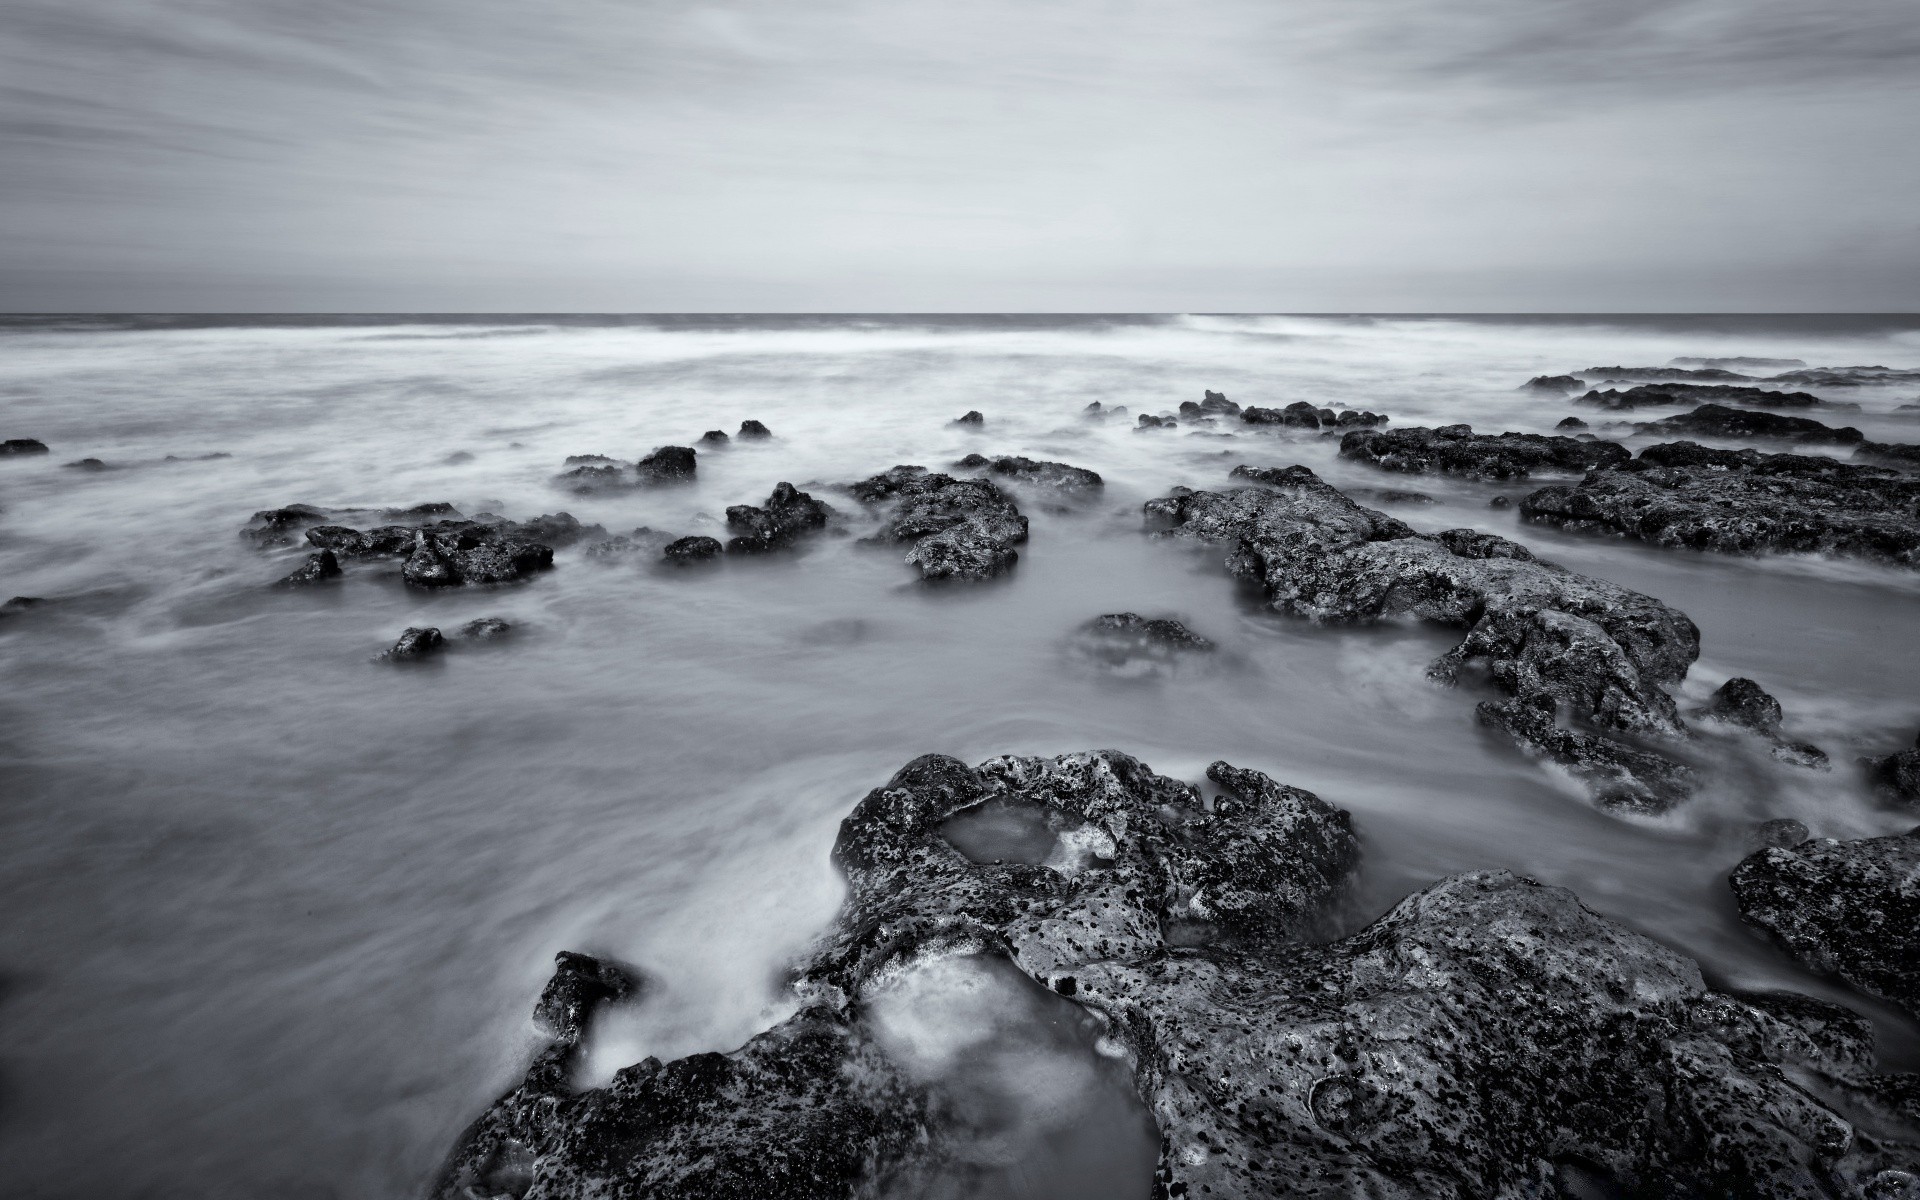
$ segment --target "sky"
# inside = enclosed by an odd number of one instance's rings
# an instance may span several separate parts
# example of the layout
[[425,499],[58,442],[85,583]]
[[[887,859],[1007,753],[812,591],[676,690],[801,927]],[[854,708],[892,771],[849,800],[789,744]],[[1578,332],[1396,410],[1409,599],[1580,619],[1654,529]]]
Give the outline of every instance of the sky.
[[0,311],[1912,311],[1920,306],[1920,3],[1910,0],[747,0],[0,0]]

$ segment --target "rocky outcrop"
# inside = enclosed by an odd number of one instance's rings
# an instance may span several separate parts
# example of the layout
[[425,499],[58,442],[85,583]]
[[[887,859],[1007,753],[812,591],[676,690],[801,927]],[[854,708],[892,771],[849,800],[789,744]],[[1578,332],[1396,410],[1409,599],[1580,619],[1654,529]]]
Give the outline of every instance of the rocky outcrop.
[[1136,427],[1137,431],[1165,428],[1177,428],[1178,422],[1170,417],[1143,413],[1139,415]]
[[1556,429],[1575,430],[1587,429],[1589,426],[1587,422],[1577,417],[1570,416],[1562,419],[1554,425]]
[[1103,478],[1094,471],[1057,462],[1036,460],[1018,456],[989,457],[976,453],[958,460],[954,466],[964,469],[979,470],[1017,482],[1074,491],[1096,489],[1103,486]]
[[918,466],[900,466],[850,486],[849,491],[864,504],[892,506],[874,540],[912,545],[905,558],[927,580],[982,580],[1003,574],[1019,560],[1015,546],[1027,540],[1028,522],[1011,499],[990,481],[950,477]]
[[1855,449],[1852,458],[1891,464],[1912,468],[1920,468],[1920,444],[1886,443],[1864,441]]
[[286,588],[302,588],[340,577],[343,572],[334,553],[327,549],[321,549],[309,555],[301,566],[276,582],[275,587]]
[[14,438],[0,441],[0,457],[35,455],[51,453],[49,447],[38,439],[28,438]]
[[306,530],[307,542],[344,558],[403,558],[402,577],[410,586],[429,588],[519,581],[553,565],[553,545],[533,539],[541,536],[565,542],[589,535],[592,529],[582,526],[568,514],[554,514],[523,523],[500,520],[452,520],[414,527],[393,525],[363,531],[340,525],[322,525]]
[[1887,755],[1862,758],[1860,762],[1869,783],[1883,798],[1905,806],[1920,809],[1920,737],[1916,737],[1915,744],[1910,748]]
[[727,525],[733,533],[726,546],[728,553],[762,553],[790,547],[804,534],[824,528],[834,510],[807,493],[796,489],[791,483],[780,482],[762,506],[736,505],[726,509]]
[[749,419],[743,420],[737,432],[736,437],[743,440],[765,440],[773,436],[767,426],[758,420]]
[[1259,425],[1276,425],[1308,429],[1364,428],[1387,424],[1390,417],[1368,411],[1344,410],[1336,412],[1330,408],[1317,407],[1305,402],[1295,402],[1280,409],[1250,407],[1241,411],[1240,415],[1244,423]]
[[1101,615],[1079,627],[1069,645],[1072,658],[1104,675],[1133,678],[1171,674],[1180,660],[1195,654],[1212,653],[1216,644],[1172,618],[1150,618],[1131,612]]
[[445,638],[437,627],[408,627],[393,646],[380,655],[383,660],[398,662],[418,661],[438,654],[446,647]]
[[1817,368],[1787,372],[1772,377],[1775,382],[1798,384],[1807,386],[1846,387],[1920,382],[1920,370],[1901,370],[1875,365],[1831,368]]
[[984,415],[977,410],[970,410],[950,423],[952,425],[966,427],[979,428],[984,426]]
[[1386,431],[1355,430],[1341,438],[1340,455],[1388,470],[1413,473],[1436,472],[1490,480],[1527,478],[1536,470],[1582,471],[1629,460],[1630,452],[1616,443],[1587,438],[1508,432],[1495,435],[1475,434],[1469,425],[1457,424],[1435,428],[1415,427]]
[[[694,479],[697,473],[697,453],[692,447],[662,445],[635,463],[628,463],[602,455],[593,454],[569,456],[564,463],[569,468],[553,479],[555,484],[577,494],[588,495],[657,484],[683,483]],[[710,443],[711,433],[702,438]]]
[[1733,382],[1751,381],[1755,377],[1719,368],[1634,367],[1613,366],[1592,368],[1576,373],[1583,377],[1627,381],[1667,382],[1694,380]]
[[1677,744],[1687,736],[1664,685],[1681,680],[1698,654],[1699,633],[1688,617],[1650,597],[1537,560],[1524,547],[1495,535],[1455,529],[1430,537],[1383,513],[1360,506],[1300,465],[1276,470],[1240,466],[1233,476],[1263,485],[1219,494],[1179,489],[1145,507],[1172,534],[1225,545],[1229,572],[1260,587],[1275,610],[1327,623],[1360,623],[1406,614],[1467,630],[1462,642],[1429,667],[1431,677],[1452,683],[1468,665],[1482,666],[1508,698],[1480,703],[1480,720],[1583,780],[1603,806],[1662,811],[1689,793],[1692,772],[1656,746]]
[[1580,390],[1587,387],[1586,382],[1577,376],[1567,375],[1543,375],[1534,377],[1522,386],[1522,390],[1558,393]]
[[1858,445],[1865,436],[1855,427],[1833,428],[1813,419],[1733,408],[1718,404],[1706,404],[1688,413],[1636,425],[1636,432],[1661,436],[1708,437],[1731,439],[1757,438],[1813,444]]
[[1735,676],[1726,681],[1694,715],[1700,718],[1740,727],[1760,736],[1770,742],[1774,758],[1796,764],[1825,770],[1829,765],[1828,754],[1812,744],[1787,738],[1781,730],[1784,714],[1780,702],[1753,680]]
[[293,544],[295,532],[330,519],[327,511],[312,505],[295,504],[280,508],[255,512],[248,525],[239,531],[242,538],[261,548]]
[[1811,393],[1737,385],[1679,384],[1644,384],[1622,391],[1615,389],[1588,391],[1574,401],[1612,411],[1625,411],[1643,407],[1711,403],[1741,404],[1765,408],[1801,409],[1818,407],[1843,408],[1858,411],[1858,405],[1831,405]]
[[1797,960],[1815,970],[1837,975],[1866,993],[1888,1000],[1920,1017],[1920,833],[1850,841],[1813,839],[1790,848],[1766,848],[1741,861],[1729,878],[1742,918],[1764,931]]
[[1827,457],[1707,448],[1688,441],[1647,447],[1634,461],[1591,473],[1577,484],[1552,485],[1529,494],[1520,504],[1523,517],[1571,529],[1608,532],[1667,547],[1745,554],[1769,552],[1825,553],[1908,566],[1920,565],[1920,480],[1890,469],[1846,463]]
[[1181,403],[1181,411],[1186,412],[1190,404],[1198,415],[1217,416],[1226,416],[1239,415],[1242,411],[1241,406],[1227,398],[1224,394],[1210,390],[1203,390],[1203,400],[1197,403],[1189,401]]
[[682,564],[711,561],[723,552],[723,544],[713,537],[701,535],[690,535],[670,541],[662,549],[662,557],[669,563]]
[[700,445],[715,448],[723,447],[729,444],[731,440],[728,434],[722,430],[710,430],[703,433],[699,441]]
[[[678,1200],[869,1197],[943,1159],[945,1106],[938,1085],[912,1085],[876,1045],[862,1003],[878,981],[941,955],[992,954],[1092,1013],[1107,1029],[1102,1044],[1125,1061],[1160,1133],[1155,1200],[1374,1197],[1384,1200],[1542,1196],[1867,1196],[1901,1184],[1914,1159],[1913,1122],[1873,1099],[1901,1082],[1871,1075],[1871,1028],[1852,1013],[1805,997],[1716,993],[1690,959],[1588,911],[1571,893],[1495,871],[1453,877],[1413,894],[1356,934],[1328,942],[1308,939],[1346,890],[1359,854],[1347,815],[1312,794],[1220,761],[1207,768],[1213,797],[1112,750],[1054,758],[1000,757],[974,767],[937,755],[914,760],[844,820],[832,855],[848,886],[842,913],[795,976],[800,1012],[735,1051],[629,1066],[606,1087],[573,1094],[541,1063],[462,1137],[436,1196],[673,1196]],[[994,803],[1026,809],[1058,832],[1056,852],[1044,863],[972,861],[941,834],[950,819]],[[1845,1093],[1821,1099],[1795,1082],[1845,1078]]]
[[463,640],[474,641],[495,641],[509,637],[515,627],[503,618],[488,616],[474,619],[462,625],[457,633]]
[[697,470],[697,454],[692,448],[680,446],[662,446],[654,450],[635,464],[636,477],[643,482],[678,482],[693,479]]

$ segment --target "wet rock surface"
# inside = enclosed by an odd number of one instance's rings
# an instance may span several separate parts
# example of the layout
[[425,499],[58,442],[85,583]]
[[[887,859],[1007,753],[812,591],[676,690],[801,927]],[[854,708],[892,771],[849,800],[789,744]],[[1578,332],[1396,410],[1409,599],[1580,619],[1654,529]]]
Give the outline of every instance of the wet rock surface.
[[458,631],[458,635],[464,640],[477,641],[496,641],[510,636],[515,627],[503,618],[497,617],[480,617],[463,624]]
[[697,471],[697,455],[693,448],[680,446],[664,446],[656,449],[635,464],[636,475],[643,481],[671,482],[692,479]]
[[1905,806],[1920,809],[1920,736],[1917,736],[1912,747],[1889,755],[1868,757],[1861,760],[1860,764],[1866,773],[1869,784],[1884,798]]
[[1081,663],[1106,675],[1128,678],[1152,677],[1171,673],[1182,659],[1198,654],[1210,654],[1216,650],[1215,643],[1189,629],[1175,618],[1150,618],[1130,611],[1099,616],[1079,627],[1070,643],[1070,654]]
[[1274,610],[1327,623],[1361,623],[1406,614],[1467,630],[1462,641],[1428,668],[1433,679],[1454,683],[1469,666],[1482,669],[1507,698],[1479,704],[1480,720],[1581,779],[1603,805],[1646,811],[1669,809],[1692,789],[1691,771],[1658,747],[1686,739],[1674,702],[1661,685],[1680,681],[1698,654],[1699,633],[1688,617],[1653,598],[1537,560],[1526,548],[1504,538],[1467,529],[1423,536],[1399,520],[1355,503],[1302,466],[1273,469],[1240,466],[1234,477],[1265,485],[1221,493],[1178,490],[1145,506],[1170,534],[1224,545],[1230,573],[1259,587]]
[[1826,553],[1908,566],[1920,564],[1920,481],[1892,469],[1842,462],[1828,457],[1717,449],[1681,441],[1649,447],[1630,463],[1590,473],[1577,484],[1551,485],[1529,494],[1521,503],[1522,516],[1569,529],[1610,532],[1662,546],[1742,554],[1770,552]]
[[1705,404],[1688,413],[1636,425],[1637,432],[1661,436],[1706,437],[1730,439],[1757,438],[1813,444],[1858,445],[1865,436],[1854,427],[1831,427],[1815,419],[1733,408],[1718,404]]
[[956,463],[956,467],[971,470],[984,470],[991,474],[1017,482],[1070,490],[1088,490],[1103,487],[1103,479],[1097,472],[1063,463],[1013,456],[990,457],[976,453],[967,455]]
[[279,580],[275,586],[283,588],[302,588],[340,577],[343,572],[333,551],[326,549],[321,549],[309,555],[302,565]]
[[1694,716],[1743,728],[1762,737],[1772,744],[1774,757],[1800,765],[1823,769],[1829,765],[1827,753],[1808,743],[1789,739],[1781,730],[1784,714],[1780,702],[1753,680],[1734,676],[1717,689],[1705,706],[1695,712]]
[[1851,841],[1813,839],[1789,848],[1764,848],[1735,867],[1729,880],[1743,919],[1764,931],[1797,960],[1815,970],[1837,975],[1862,991],[1886,999],[1920,1017],[1920,835],[1911,833]]
[[1632,456],[1624,447],[1612,442],[1554,435],[1507,432],[1495,435],[1475,434],[1468,425],[1460,424],[1435,428],[1415,427],[1384,431],[1357,430],[1342,437],[1339,455],[1388,470],[1412,473],[1441,473],[1488,480],[1528,478],[1535,470],[1581,471],[1626,461]]
[[1244,423],[1258,425],[1276,425],[1307,429],[1364,428],[1385,425],[1390,419],[1385,415],[1367,411],[1345,410],[1337,412],[1330,408],[1317,407],[1306,402],[1294,402],[1280,409],[1249,407],[1241,411],[1240,416]]
[[38,439],[28,438],[11,438],[0,442],[0,457],[35,455],[51,453],[49,447]]
[[720,555],[724,548],[718,539],[703,535],[690,535],[670,541],[662,549],[662,557],[670,563],[689,563],[709,561]]
[[408,627],[393,646],[382,653],[381,658],[388,661],[401,662],[419,661],[436,655],[445,649],[446,642],[442,633],[437,627]]
[[726,509],[727,526],[733,533],[725,547],[729,553],[762,553],[790,547],[805,534],[825,528],[834,511],[808,493],[796,489],[791,483],[780,482],[762,506],[736,505]]
[[[734,1052],[629,1066],[606,1087],[570,1094],[552,1065],[577,1043],[558,1037],[520,1086],[483,1114],[456,1146],[437,1196],[869,1197],[942,1154],[942,1097],[908,1083],[872,1039],[863,1000],[893,970],[940,955],[991,954],[1095,1014],[1161,1133],[1155,1198],[1627,1196],[1869,1196],[1913,1165],[1912,1120],[1896,1111],[1901,1079],[1871,1074],[1871,1027],[1846,1009],[1794,995],[1713,992],[1691,960],[1587,910],[1571,893],[1496,871],[1453,877],[1413,894],[1356,934],[1326,943],[1305,940],[1345,892],[1359,856],[1347,815],[1312,794],[1220,761],[1207,768],[1214,797],[1113,750],[1051,758],[1000,757],[974,767],[937,755],[914,760],[844,820],[832,854],[849,890],[840,916],[796,975],[802,1010]],[[940,834],[951,817],[994,803],[1042,813],[1068,850],[1046,864],[973,862]],[[591,997],[544,1023],[561,1034],[583,1027]],[[1820,1099],[1793,1080],[1821,1081]]]
[[1019,560],[1015,546],[1027,540],[1028,522],[1011,499],[989,480],[959,479],[916,466],[900,466],[850,486],[849,490],[862,504],[892,506],[874,540],[912,545],[905,558],[926,580],[982,580],[1003,574]]

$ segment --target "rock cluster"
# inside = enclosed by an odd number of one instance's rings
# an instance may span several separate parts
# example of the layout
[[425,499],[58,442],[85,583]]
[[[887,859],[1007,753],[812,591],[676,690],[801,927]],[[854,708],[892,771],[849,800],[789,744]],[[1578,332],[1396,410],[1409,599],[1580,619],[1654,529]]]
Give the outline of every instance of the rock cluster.
[[863,504],[892,506],[875,541],[912,544],[905,558],[927,580],[982,580],[1005,573],[1019,560],[1015,546],[1028,538],[1028,520],[1006,494],[988,480],[958,479],[917,466],[900,466],[849,486],[849,492]]
[[1686,413],[1636,425],[1636,432],[1661,436],[1732,438],[1763,438],[1812,444],[1859,445],[1865,436],[1855,427],[1831,427],[1815,419],[1733,408],[1718,404],[1707,404]]
[[697,453],[692,447],[662,445],[637,462],[630,464],[602,455],[576,455],[567,457],[566,465],[570,468],[554,479],[556,484],[578,494],[627,489],[651,484],[687,482],[697,475]]
[[[380,655],[381,660],[399,662],[419,661],[436,655],[447,648],[449,642],[438,627],[408,627],[393,646]],[[510,635],[514,627],[501,617],[483,617],[466,622],[458,631],[458,637],[466,641],[498,641]]]
[[1886,443],[1863,441],[1856,448],[1852,456],[1856,459],[1882,462],[1920,469],[1920,444]]
[[1066,490],[1088,490],[1103,487],[1103,479],[1097,472],[1057,462],[1036,460],[1018,456],[1003,456],[991,458],[974,452],[955,462],[957,468],[973,470],[983,469],[991,474],[1017,482],[1040,485]]
[[1495,435],[1475,434],[1469,425],[1459,424],[1435,428],[1415,427],[1386,431],[1355,430],[1342,437],[1339,455],[1392,471],[1414,473],[1437,472],[1481,479],[1526,479],[1536,470],[1551,469],[1581,471],[1627,461],[1631,453],[1616,443],[1588,438],[1508,432]]
[[1884,798],[1908,807],[1920,808],[1920,737],[1916,737],[1914,745],[1910,748],[1887,755],[1867,757],[1859,761],[1866,773],[1869,784]]
[[1228,399],[1224,394],[1210,390],[1204,390],[1203,398],[1200,402],[1184,401],[1179,405],[1180,414],[1188,416],[1229,416],[1241,414],[1242,409],[1240,405]]
[[[1568,892],[1495,871],[1453,877],[1413,894],[1352,937],[1307,941],[1348,886],[1359,852],[1347,815],[1312,794],[1220,761],[1208,768],[1214,798],[1113,750],[1055,758],[999,757],[974,767],[937,755],[914,760],[844,820],[832,854],[849,892],[834,926],[796,974],[801,1011],[733,1052],[628,1066],[606,1087],[571,1093],[561,1070],[599,990],[576,1003],[524,1083],[485,1112],[456,1145],[436,1196],[671,1195],[681,1200],[869,1197],[943,1153],[939,1089],[910,1083],[875,1044],[862,999],[891,972],[946,954],[993,954],[1095,1014],[1160,1130],[1156,1198],[1379,1197],[1383,1200],[1539,1196],[1897,1196],[1914,1164],[1913,1119],[1881,1098],[1901,1082],[1871,1075],[1871,1028],[1847,1010],[1801,997],[1713,992],[1692,960],[1592,913]],[[972,862],[941,835],[947,820],[984,804],[1015,804],[1045,815],[1066,851],[1044,864]],[[594,981],[603,967],[561,965]]]
[[1767,408],[1806,408],[1821,407],[1858,409],[1857,405],[1831,405],[1811,393],[1796,391],[1785,391],[1741,385],[1675,384],[1645,384],[1626,389],[1590,390],[1574,401],[1612,411],[1630,410],[1642,407],[1691,404],[1710,402],[1735,403]]
[[1767,552],[1827,553],[1909,566],[1920,565],[1920,480],[1890,469],[1842,462],[1826,457],[1707,448],[1689,441],[1649,446],[1634,461],[1592,472],[1576,484],[1549,485],[1526,496],[1519,507],[1523,517],[1572,529],[1610,532],[1663,546],[1743,554]]
[[564,546],[604,530],[583,526],[568,513],[546,515],[523,523],[500,519],[446,520],[414,526],[390,525],[361,530],[342,525],[317,525],[305,531],[307,542],[345,559],[403,558],[402,577],[408,585],[427,588],[519,581],[552,565],[555,546]]
[[[780,482],[762,506],[736,505],[726,509],[727,526],[734,532],[726,547],[729,553],[761,553],[791,547],[803,534],[824,528],[833,510],[807,493],[796,489],[791,483]],[[673,558],[673,546],[668,546],[668,555]],[[692,539],[683,539],[674,546]]]
[[1765,931],[1799,961],[1816,970],[1837,975],[1863,991],[1888,1000],[1920,1017],[1920,831],[1853,841],[1814,838],[1791,848],[1764,848],[1740,862],[1729,878],[1742,918]]
[[1395,518],[1357,504],[1301,465],[1275,470],[1240,466],[1232,475],[1264,486],[1219,493],[1178,490],[1145,506],[1169,533],[1227,546],[1230,572],[1261,587],[1273,609],[1319,621],[1354,624],[1405,613],[1467,630],[1462,642],[1430,667],[1432,677],[1451,683],[1468,664],[1482,664],[1507,698],[1480,703],[1479,719],[1584,781],[1604,806],[1663,811],[1690,792],[1691,771],[1673,758],[1642,743],[1677,742],[1688,736],[1663,685],[1681,680],[1698,654],[1698,630],[1685,615],[1645,595],[1535,559],[1525,548],[1502,537],[1464,529],[1423,536]]
[[1295,402],[1279,409],[1255,407],[1247,407],[1239,413],[1245,423],[1259,425],[1276,425],[1308,429],[1363,428],[1385,425],[1390,420],[1388,416],[1367,411],[1345,410],[1338,412],[1329,408],[1317,407],[1306,402]]
[[1773,757],[1793,764],[1823,769],[1830,765],[1827,753],[1812,744],[1787,738],[1781,728],[1785,715],[1778,700],[1751,679],[1737,676],[1726,681],[1694,716],[1736,726],[1757,734],[1771,743]]
[[1170,417],[1144,413],[1138,416],[1137,430],[1142,430],[1177,427],[1178,421]]

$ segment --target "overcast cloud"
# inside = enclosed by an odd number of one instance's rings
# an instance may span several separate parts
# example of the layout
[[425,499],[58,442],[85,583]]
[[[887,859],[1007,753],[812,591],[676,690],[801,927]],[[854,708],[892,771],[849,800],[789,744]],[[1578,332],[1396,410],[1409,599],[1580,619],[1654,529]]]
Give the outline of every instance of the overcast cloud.
[[831,0],[710,5],[648,0],[0,0],[0,307],[16,309],[647,310],[1920,309],[1920,7],[1911,0],[1678,0],[1209,0],[1152,4],[1114,0]]

